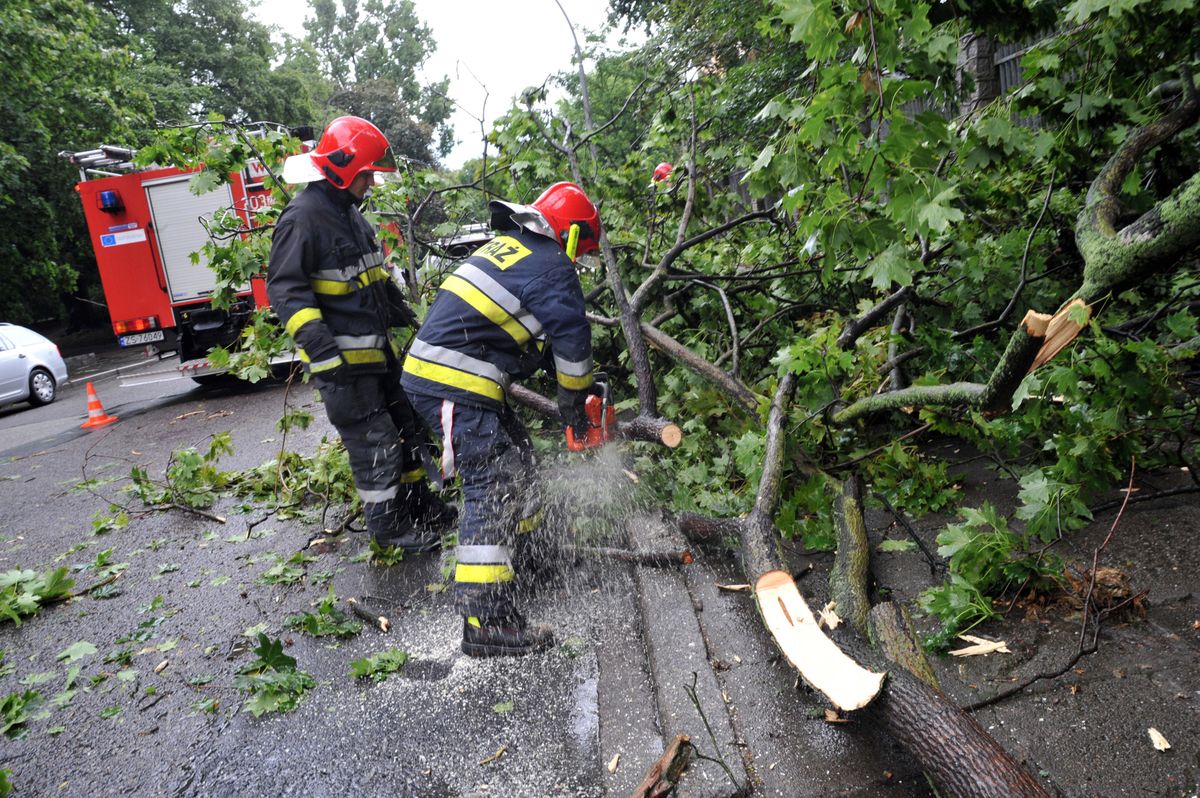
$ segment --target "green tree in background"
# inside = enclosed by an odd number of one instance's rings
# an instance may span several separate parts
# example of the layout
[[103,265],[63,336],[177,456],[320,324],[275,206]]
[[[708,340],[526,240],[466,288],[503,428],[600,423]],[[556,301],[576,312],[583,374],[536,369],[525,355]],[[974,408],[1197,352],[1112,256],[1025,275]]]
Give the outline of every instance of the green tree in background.
[[326,82],[324,102],[332,111],[349,113],[369,119],[384,131],[396,152],[429,167],[453,145],[452,134],[446,123],[452,107],[445,95],[449,79],[422,87],[416,72],[436,47],[429,28],[418,19],[411,0],[367,0],[361,4],[352,0],[340,3],[333,0],[312,0],[313,17],[306,21],[306,41],[317,53],[320,75]]
[[276,68],[277,53],[268,27],[250,17],[245,0],[133,0],[118,2],[102,0],[96,4],[108,12],[115,23],[109,30],[109,39],[139,52],[139,69],[155,104],[155,120],[160,123],[190,121],[214,112],[232,121],[271,121],[289,125],[311,123],[316,115],[309,79],[285,60]]
[[72,189],[76,173],[56,156],[59,151],[92,148],[102,140],[128,140],[151,124],[153,117],[149,95],[137,75],[137,58],[129,48],[105,45],[107,16],[82,0],[9,0],[0,16],[0,112],[6,128],[0,143],[0,249],[0,319],[19,323],[59,316],[63,311],[62,298],[75,290],[81,266],[92,257],[83,226],[78,196]]
[[309,37],[295,40],[253,19],[246,0],[48,0],[11,0],[0,17],[0,76],[3,80],[0,102],[8,130],[0,146],[0,205],[7,217],[0,235],[0,318],[17,322],[45,320],[92,307],[85,300],[102,301],[95,264],[73,183],[78,175],[56,153],[91,149],[103,143],[140,147],[153,139],[155,126],[192,123],[215,114],[232,122],[269,121],[291,126],[318,124],[345,112],[370,117],[388,133],[398,153],[430,166],[451,147],[445,81],[422,87],[415,74],[435,45],[408,2],[350,4],[343,13],[331,2],[316,2]]

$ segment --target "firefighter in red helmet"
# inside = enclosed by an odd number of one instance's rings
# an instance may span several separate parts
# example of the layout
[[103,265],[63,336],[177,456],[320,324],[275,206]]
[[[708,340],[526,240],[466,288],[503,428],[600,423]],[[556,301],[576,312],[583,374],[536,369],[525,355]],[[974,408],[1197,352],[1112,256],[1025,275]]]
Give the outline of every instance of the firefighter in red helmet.
[[368,531],[380,545],[400,547],[411,553],[430,550],[440,543],[440,529],[453,521],[454,514],[428,486],[420,456],[425,431],[399,385],[398,355],[388,331],[394,326],[415,326],[415,319],[398,285],[392,280],[371,227],[358,210],[378,172],[393,171],[387,138],[368,120],[346,115],[331,122],[313,151],[287,159],[283,175],[285,182],[309,184],[283,210],[273,232],[267,279],[268,297],[322,396],[329,419],[338,430],[347,451]]
[[585,314],[583,293],[573,264],[577,256],[597,249],[601,226],[596,207],[579,186],[565,182],[552,185],[529,206],[497,201],[490,203],[491,224],[499,235],[469,256],[445,279],[405,359],[402,383],[414,407],[443,441],[443,477],[459,473],[464,500],[456,558],[455,602],[464,620],[462,650],[470,656],[522,655],[547,648],[554,638],[549,628],[529,626],[515,604],[514,581],[529,559],[536,559],[541,516],[532,451],[527,431],[505,401],[505,391],[510,382],[529,376],[544,365],[557,374],[559,407],[563,421],[582,436],[588,426],[583,406],[593,385],[591,333]]

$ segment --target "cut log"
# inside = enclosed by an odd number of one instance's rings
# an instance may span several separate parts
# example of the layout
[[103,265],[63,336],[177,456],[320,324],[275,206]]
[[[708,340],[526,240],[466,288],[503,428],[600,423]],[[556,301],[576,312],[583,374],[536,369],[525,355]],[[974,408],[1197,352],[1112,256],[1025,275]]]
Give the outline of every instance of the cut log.
[[385,615],[372,609],[366,607],[356,599],[352,597],[347,597],[346,602],[354,615],[378,628],[380,632],[387,633],[391,627],[391,622]]
[[632,564],[650,567],[675,567],[689,565],[694,561],[692,553],[688,549],[665,551],[633,551],[626,549],[609,547],[571,546],[566,551],[579,556],[592,557],[615,560]]
[[783,571],[773,570],[762,575],[756,580],[755,597],[761,614],[777,645],[807,683],[820,692],[839,710],[849,711],[863,708],[878,695],[886,674],[867,670],[850,658],[821,631],[812,613],[789,574]]
[[620,437],[631,440],[658,442],[670,448],[677,448],[682,440],[682,431],[679,426],[665,419],[640,415],[628,421],[618,421],[618,433]]

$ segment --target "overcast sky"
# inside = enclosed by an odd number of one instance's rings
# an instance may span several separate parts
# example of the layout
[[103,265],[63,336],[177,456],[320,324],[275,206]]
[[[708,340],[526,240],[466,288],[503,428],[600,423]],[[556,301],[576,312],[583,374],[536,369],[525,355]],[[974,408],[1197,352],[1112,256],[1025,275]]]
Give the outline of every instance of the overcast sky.
[[[451,119],[458,144],[444,162],[454,168],[482,153],[478,118],[483,117],[488,131],[493,121],[508,108],[510,99],[528,87],[541,84],[548,75],[572,67],[573,42],[565,18],[553,0],[413,0],[417,14],[431,29],[438,48],[425,67],[426,78],[450,77],[450,95],[459,105]],[[308,3],[295,0],[261,0],[255,13],[262,22],[278,25],[293,36],[303,36],[303,12],[307,12]],[[608,0],[560,0],[583,41],[583,30],[598,30],[607,15]]]

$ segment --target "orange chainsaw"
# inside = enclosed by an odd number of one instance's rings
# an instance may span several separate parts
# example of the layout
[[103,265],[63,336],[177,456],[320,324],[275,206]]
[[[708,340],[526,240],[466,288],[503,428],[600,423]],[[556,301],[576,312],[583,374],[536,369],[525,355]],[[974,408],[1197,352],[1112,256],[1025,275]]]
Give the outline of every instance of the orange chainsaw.
[[582,438],[577,438],[572,427],[567,426],[566,433],[567,448],[575,453],[603,445],[615,436],[618,427],[606,375],[597,374],[590,393],[585,402],[584,408],[588,423],[587,431]]

